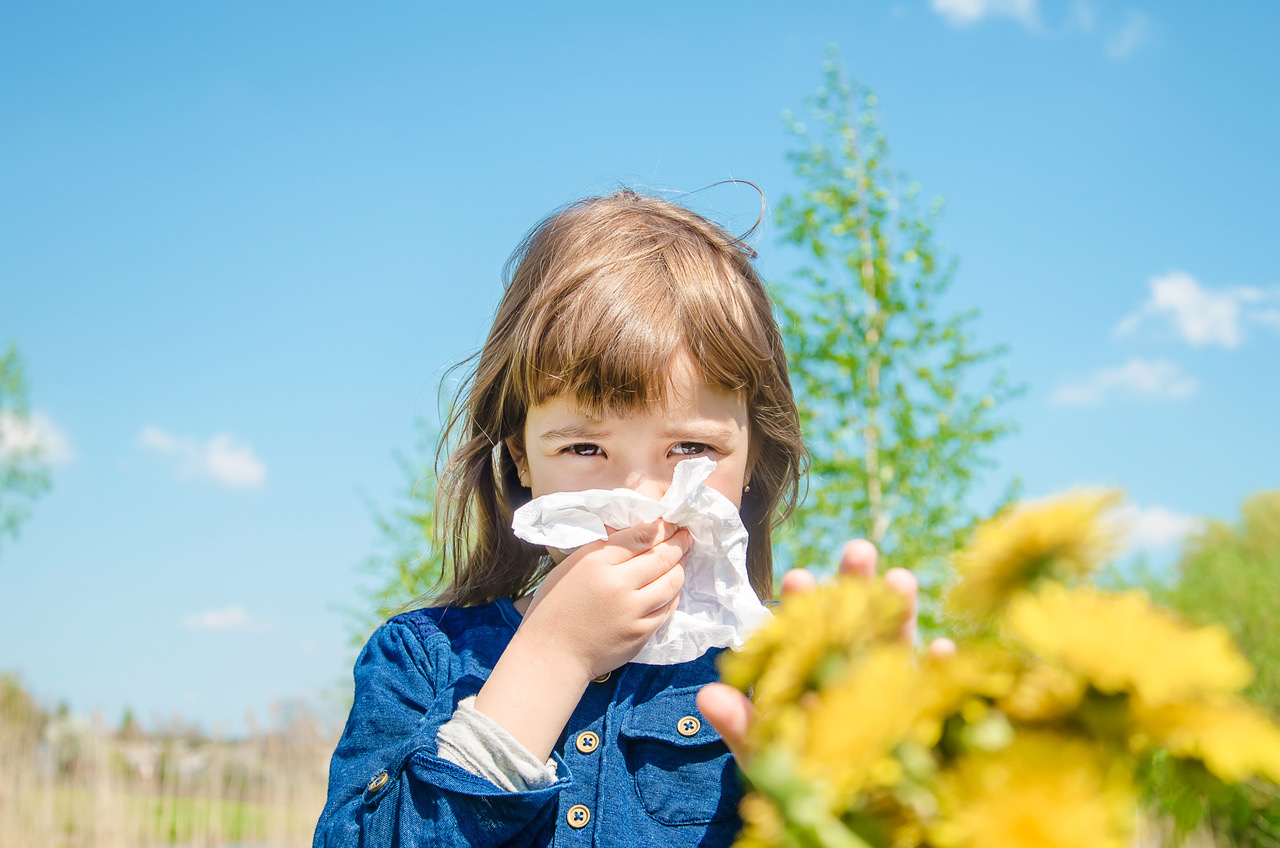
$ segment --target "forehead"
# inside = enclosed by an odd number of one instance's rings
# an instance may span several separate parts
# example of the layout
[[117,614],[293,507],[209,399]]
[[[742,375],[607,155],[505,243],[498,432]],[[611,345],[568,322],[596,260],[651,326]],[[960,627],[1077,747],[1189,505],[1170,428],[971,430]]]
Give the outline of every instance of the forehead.
[[744,391],[727,389],[706,381],[690,366],[679,367],[670,375],[664,391],[641,406],[627,410],[612,410],[597,405],[585,406],[567,393],[562,393],[531,406],[528,411],[527,423],[530,436],[539,437],[544,433],[574,427],[583,430],[605,428],[623,421],[630,425],[645,423],[660,432],[670,432],[694,426],[717,426],[741,429],[747,426],[747,400]]

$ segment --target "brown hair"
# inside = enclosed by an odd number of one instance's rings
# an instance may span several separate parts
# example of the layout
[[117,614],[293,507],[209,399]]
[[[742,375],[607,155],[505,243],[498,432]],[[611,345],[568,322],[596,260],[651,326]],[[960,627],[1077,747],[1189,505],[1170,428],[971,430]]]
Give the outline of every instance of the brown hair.
[[528,408],[565,394],[590,414],[623,414],[664,399],[669,375],[678,357],[689,356],[705,382],[745,394],[750,421],[751,487],[742,500],[741,515],[749,534],[747,565],[751,585],[763,600],[772,597],[771,529],[794,508],[806,459],[780,335],[764,285],[750,262],[755,253],[711,222],[679,205],[624,189],[612,195],[581,200],[544,219],[526,237],[506,264],[506,287],[491,330],[446,427],[440,456],[457,443],[440,476],[437,530],[449,583],[433,603],[471,605],[529,593],[550,564],[545,550],[517,539],[510,530],[513,511],[531,498],[520,482],[506,439],[521,439]]

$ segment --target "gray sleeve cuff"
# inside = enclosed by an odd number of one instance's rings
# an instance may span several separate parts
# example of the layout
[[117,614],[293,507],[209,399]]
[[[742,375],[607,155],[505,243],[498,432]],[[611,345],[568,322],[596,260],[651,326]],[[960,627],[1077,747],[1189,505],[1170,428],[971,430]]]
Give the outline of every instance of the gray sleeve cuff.
[[451,719],[439,728],[436,739],[438,756],[508,791],[525,792],[546,788],[557,780],[555,760],[542,763],[507,731],[491,719],[474,708],[475,697],[460,702]]

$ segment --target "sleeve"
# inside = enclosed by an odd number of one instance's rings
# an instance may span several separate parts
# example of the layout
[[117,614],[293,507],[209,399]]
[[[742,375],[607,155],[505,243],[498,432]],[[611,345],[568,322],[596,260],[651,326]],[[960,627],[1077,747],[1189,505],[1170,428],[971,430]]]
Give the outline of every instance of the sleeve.
[[316,829],[313,848],[374,848],[378,846],[515,846],[533,844],[540,833],[552,827],[556,797],[570,782],[566,765],[555,756],[557,779],[549,785],[523,792],[510,792],[438,756],[435,736],[454,711],[447,639],[441,633],[424,634],[401,622],[391,621],[374,632],[355,665],[355,692],[351,713],[331,761],[328,797]]
[[526,791],[551,785],[557,778],[557,767],[553,759],[541,762],[513,736],[489,717],[474,708],[475,696],[461,700],[452,717],[440,729],[436,738],[438,756],[490,781],[508,791]]

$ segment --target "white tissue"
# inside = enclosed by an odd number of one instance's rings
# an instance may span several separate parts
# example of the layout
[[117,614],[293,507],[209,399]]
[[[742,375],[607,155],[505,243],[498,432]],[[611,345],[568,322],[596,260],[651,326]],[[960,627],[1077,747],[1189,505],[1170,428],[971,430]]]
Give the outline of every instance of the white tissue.
[[593,490],[554,493],[537,498],[515,511],[512,528],[516,536],[530,543],[569,550],[607,537],[606,526],[619,530],[661,518],[688,530],[694,542],[684,557],[685,580],[675,610],[634,658],[634,662],[663,665],[689,661],[716,647],[740,648],[752,631],[771,617],[750,586],[746,569],[747,532],[733,503],[704,483],[717,464],[709,458],[700,457],[679,462],[661,503],[627,489]]

